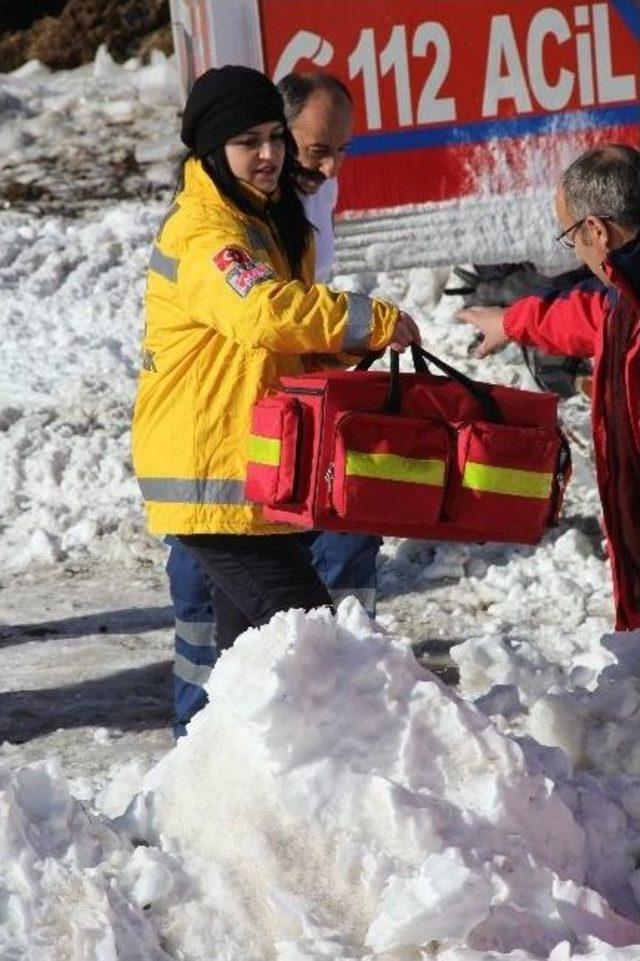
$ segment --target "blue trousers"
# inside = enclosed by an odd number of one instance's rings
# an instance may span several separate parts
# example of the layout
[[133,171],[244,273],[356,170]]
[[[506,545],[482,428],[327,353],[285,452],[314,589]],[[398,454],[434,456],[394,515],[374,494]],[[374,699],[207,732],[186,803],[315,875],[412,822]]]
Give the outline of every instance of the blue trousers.
[[[196,556],[174,538],[169,537],[170,551],[166,567],[175,616],[174,704],[175,714],[174,732],[177,738],[185,733],[187,722],[208,703],[204,686],[220,653],[216,641],[216,619],[210,580]],[[312,531],[307,537],[314,567],[336,604],[349,595],[355,596],[371,616],[375,616],[376,586],[376,558],[383,540],[375,536]]]

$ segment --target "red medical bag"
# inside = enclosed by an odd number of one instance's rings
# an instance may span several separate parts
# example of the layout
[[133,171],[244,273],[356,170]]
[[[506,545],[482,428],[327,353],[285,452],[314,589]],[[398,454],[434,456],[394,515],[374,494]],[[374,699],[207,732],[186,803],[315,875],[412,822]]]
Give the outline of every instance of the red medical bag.
[[[446,540],[536,543],[557,517],[570,471],[569,447],[557,424],[557,396],[473,381],[421,348],[413,347],[415,373],[399,373],[399,355],[391,351],[391,371],[332,371],[282,378],[281,391],[260,401],[254,408],[246,489],[247,497],[264,505],[265,518],[307,528]],[[444,377],[432,374],[426,360],[446,373]]]

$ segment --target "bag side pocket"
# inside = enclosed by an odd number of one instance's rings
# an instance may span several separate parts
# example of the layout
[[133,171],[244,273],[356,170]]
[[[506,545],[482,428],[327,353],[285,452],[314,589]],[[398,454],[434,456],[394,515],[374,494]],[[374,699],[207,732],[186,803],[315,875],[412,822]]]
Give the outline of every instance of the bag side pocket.
[[266,397],[254,407],[249,445],[246,484],[246,496],[252,501],[272,505],[293,501],[296,479],[297,454],[301,431],[301,412],[299,402],[294,398],[275,397]]

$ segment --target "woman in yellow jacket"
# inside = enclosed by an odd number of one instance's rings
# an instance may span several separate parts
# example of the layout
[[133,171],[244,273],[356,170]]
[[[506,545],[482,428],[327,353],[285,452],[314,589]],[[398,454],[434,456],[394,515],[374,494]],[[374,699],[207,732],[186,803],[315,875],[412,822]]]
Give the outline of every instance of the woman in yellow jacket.
[[254,403],[278,385],[280,376],[301,373],[314,354],[362,353],[389,345],[402,349],[420,337],[415,323],[393,305],[357,294],[336,292],[313,282],[313,236],[293,182],[294,143],[286,127],[281,96],[269,79],[251,68],[228,66],[208,71],[196,81],[183,112],[182,137],[190,152],[183,169],[181,188],[156,237],[149,264],[143,358],[133,423],[133,459],[152,533],[176,535],[197,556],[215,585],[219,648],[228,647],[243,629],[266,623],[275,612],[293,607],[309,608],[330,603],[329,595],[314,571],[303,539],[284,526],[265,522],[260,506],[246,501],[244,488],[251,413]]

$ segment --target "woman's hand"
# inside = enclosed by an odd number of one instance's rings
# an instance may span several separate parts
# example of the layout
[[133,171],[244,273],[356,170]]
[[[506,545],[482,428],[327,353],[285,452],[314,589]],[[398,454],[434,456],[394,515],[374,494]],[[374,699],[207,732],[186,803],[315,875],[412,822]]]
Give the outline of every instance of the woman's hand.
[[402,352],[412,343],[419,345],[421,344],[421,335],[418,326],[409,315],[401,310],[388,346],[395,351]]

